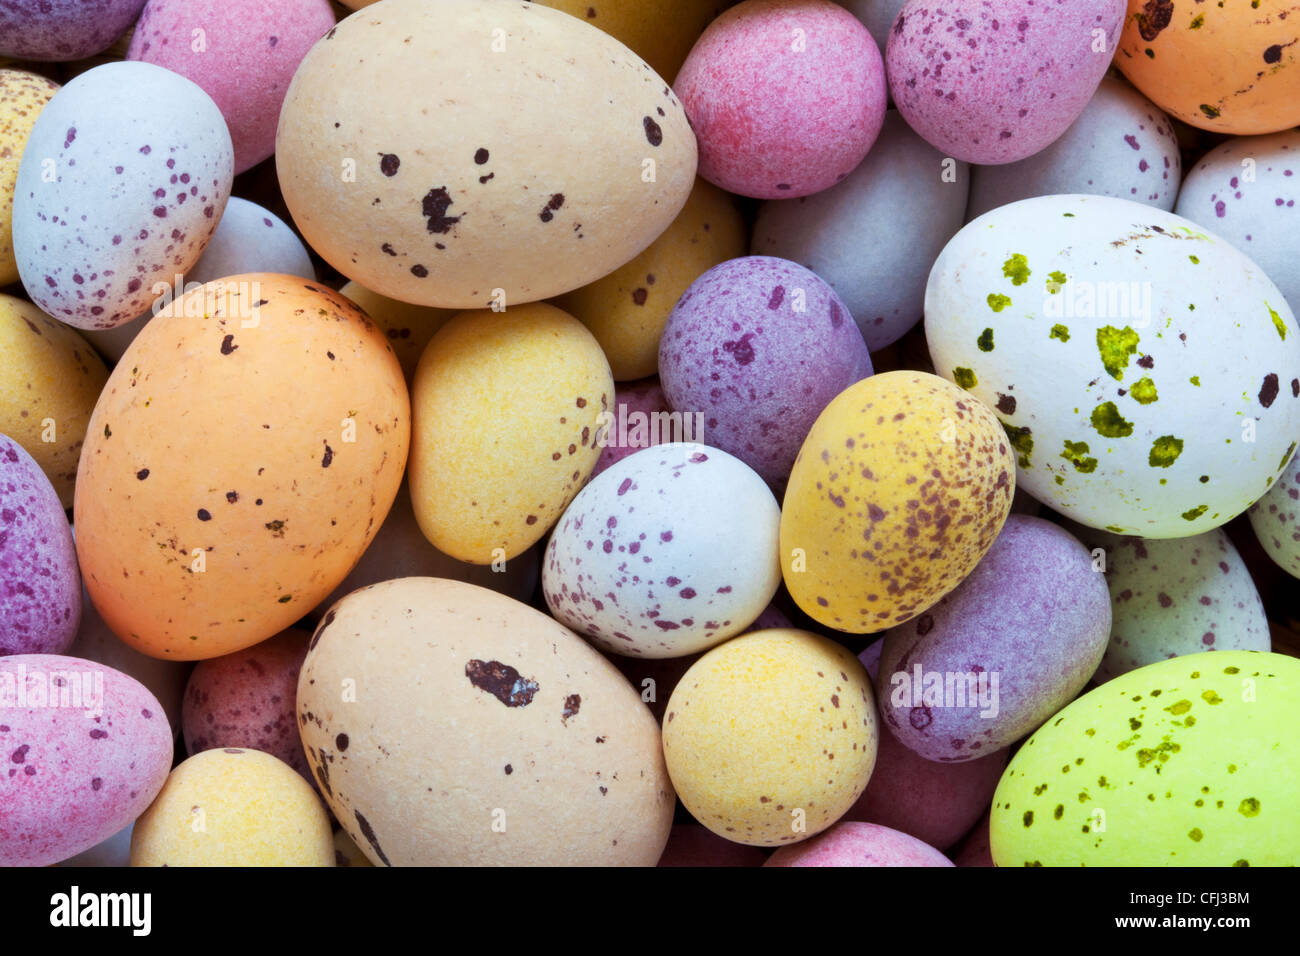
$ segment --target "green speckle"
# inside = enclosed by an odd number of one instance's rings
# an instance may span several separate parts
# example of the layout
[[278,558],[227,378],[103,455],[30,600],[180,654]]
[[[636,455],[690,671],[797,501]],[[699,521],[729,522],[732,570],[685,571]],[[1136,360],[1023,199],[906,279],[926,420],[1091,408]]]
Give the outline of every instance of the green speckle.
[[1168,468],[1176,461],[1184,447],[1184,441],[1171,435],[1159,436],[1153,443],[1148,458],[1148,463],[1152,467]]
[[1068,277],[1062,272],[1058,270],[1050,273],[1046,284],[1046,288],[1049,294],[1058,294],[1060,290],[1068,281]]
[[1064,812],[1064,808],[1063,804],[1058,804],[1054,810],[1053,815],[1054,819],[1058,820],[1062,819]]
[[106,424],[104,430],[104,438],[111,438],[111,431],[109,425]]
[[1130,392],[1131,396],[1138,402],[1143,405],[1150,404],[1158,400],[1158,395],[1157,390],[1151,378],[1147,377],[1143,377],[1131,387]]
[[1063,217],[1068,218],[1074,218],[1075,214],[1067,212],[1063,213]]
[[1048,785],[1045,783],[1039,785],[1034,788],[1034,796],[1040,796],[1048,789]]
[[1196,717],[1189,715],[1184,719],[1183,724],[1186,727],[1190,727],[1194,726],[1196,722]]
[[1188,837],[1195,842],[1200,842],[1203,837],[1202,831],[1198,828],[1193,828],[1188,833]]
[[188,638],[193,641],[197,641],[198,639],[197,635],[192,635]]
[[1004,276],[1011,279],[1013,285],[1019,286],[1025,284],[1031,274],[1026,257],[1022,254],[1014,254],[1004,263],[1002,271]]
[[1190,23],[1189,29],[1200,29],[1204,22],[1204,14],[1197,14]]
[[1006,307],[1012,304],[1011,299],[1005,295],[994,293],[990,293],[987,297],[987,302],[991,310],[995,312],[1000,312]]
[[1227,764],[1227,770],[1229,774],[1233,774],[1238,770],[1237,765],[1233,764]]
[[1238,812],[1244,816],[1249,817],[1254,817],[1258,815],[1260,811],[1261,805],[1259,800],[1249,796],[1241,801],[1238,808]]
[[1106,530],[1110,531],[1117,534],[1124,534],[1126,530],[1122,527],[1118,526],[1106,526]]
[[1185,520],[1190,521],[1195,521],[1208,510],[1208,505],[1203,504],[1201,505],[1182,513],[1181,517]]
[[1034,816],[1033,811],[1025,811],[1023,818],[1023,825],[1027,828],[1032,825]]
[[1199,108],[1206,117],[1213,119],[1218,118],[1221,110],[1209,104],[1201,104]]
[[1096,332],[1097,345],[1104,368],[1111,377],[1122,381],[1123,369],[1128,366],[1130,357],[1135,354],[1140,339],[1138,334],[1129,326],[1119,329],[1113,326],[1104,326]]
[[1287,332],[1286,325],[1277,311],[1273,310],[1270,304],[1266,300],[1265,304],[1270,314],[1274,326],[1282,340],[1285,340]]
[[1206,690],[1201,695],[1202,699],[1211,705],[1216,705],[1222,702],[1222,698],[1213,690]]
[[1012,426],[1003,422],[1003,427],[1012,446],[1019,453],[1018,464],[1023,468],[1029,468],[1034,445],[1033,439],[1029,428]]
[[1188,257],[1190,261],[1194,264],[1199,264],[1200,262],[1199,258],[1194,255],[1189,255]]
[[1228,675],[1234,675],[1240,672],[1238,667],[1232,666],[1224,668],[1224,673]]
[[1245,859],[1239,859],[1232,864],[1233,867],[1240,867],[1249,868],[1249,862]]
[[1199,377],[1200,376],[1190,376],[1189,381],[1193,386],[1200,387],[1201,383]]
[[1084,473],[1093,473],[1098,465],[1097,458],[1085,457],[1089,451],[1089,445],[1085,442],[1073,442],[1064,440],[1064,449],[1060,457],[1072,463],[1077,471]]
[[980,350],[984,352],[991,352],[994,348],[994,336],[992,328],[985,328],[977,340],[977,345]]
[[1278,467],[1279,472],[1280,471],[1285,468],[1296,448],[1297,443],[1293,441],[1289,446],[1282,458]]
[[969,390],[975,387],[978,383],[977,378],[971,369],[961,367],[953,368],[953,378],[956,383],[964,389]]
[[1095,408],[1091,415],[1091,423],[1095,430],[1104,437],[1113,438],[1127,437],[1133,433],[1133,425],[1121,416],[1114,402],[1105,402]]
[[1065,325],[1057,324],[1052,327],[1049,338],[1053,339],[1057,339],[1064,343],[1069,341],[1070,335],[1068,328]]
[[1142,722],[1136,718],[1129,718],[1130,729],[1135,731],[1141,728]]
[[1064,485],[1065,481],[1064,477],[1059,474],[1054,475],[1054,480],[1057,485]]

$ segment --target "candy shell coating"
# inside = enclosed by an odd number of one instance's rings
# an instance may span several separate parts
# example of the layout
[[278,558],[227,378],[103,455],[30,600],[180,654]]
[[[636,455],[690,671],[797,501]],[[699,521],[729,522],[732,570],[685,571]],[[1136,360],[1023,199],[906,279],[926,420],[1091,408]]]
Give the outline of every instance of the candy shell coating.
[[803,843],[780,848],[763,865],[767,867],[953,867],[953,863],[939,851],[910,835],[872,823],[845,821]]
[[43,76],[20,69],[0,68],[0,288],[18,280],[19,274],[12,246],[12,216],[14,192],[19,163],[32,127],[40,112],[58,90],[59,85]]

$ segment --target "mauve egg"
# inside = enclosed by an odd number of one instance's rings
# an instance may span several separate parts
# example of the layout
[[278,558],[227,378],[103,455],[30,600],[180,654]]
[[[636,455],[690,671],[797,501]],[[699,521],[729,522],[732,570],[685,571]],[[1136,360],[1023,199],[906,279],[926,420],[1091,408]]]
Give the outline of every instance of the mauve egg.
[[634,382],[623,383],[616,386],[614,404],[604,428],[598,428],[596,440],[602,451],[591,473],[591,479],[618,461],[637,451],[650,446],[691,436],[673,432],[674,426],[683,429],[694,425],[695,417],[687,418],[679,413],[673,417],[659,380],[655,377]]
[[77,60],[100,52],[110,46],[135,20],[146,0],[5,0],[0,6],[0,55],[29,60],[50,61]]
[[764,866],[769,867],[952,867],[953,863],[936,849],[911,836],[876,824],[848,821],[838,823],[827,831],[801,843],[780,848],[770,856]]

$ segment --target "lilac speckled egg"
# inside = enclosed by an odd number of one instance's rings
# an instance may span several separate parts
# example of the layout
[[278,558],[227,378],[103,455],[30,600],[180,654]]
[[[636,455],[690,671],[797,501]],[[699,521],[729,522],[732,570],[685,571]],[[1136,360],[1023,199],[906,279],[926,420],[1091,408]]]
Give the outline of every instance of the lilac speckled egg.
[[881,128],[887,97],[883,63],[874,39],[852,14],[828,0],[746,0],[722,14],[701,34],[673,84],[697,136],[700,176],[728,191],[757,198],[791,198],[815,193],[845,178],[867,154]]
[[598,426],[596,437],[601,453],[591,474],[593,478],[616,462],[639,450],[668,441],[687,440],[696,436],[684,434],[687,427],[694,428],[695,418],[687,419],[679,415],[673,419],[659,379],[655,377],[616,385],[614,404],[603,427]]
[[819,414],[836,395],[873,372],[868,348],[850,312],[831,287],[807,268],[786,260],[753,255],[724,262],[704,273],[692,284],[671,312],[660,341],[659,368],[663,391],[673,411],[702,419],[703,435],[695,438],[735,455],[775,486],[786,480],[804,440]]
[[81,59],[103,51],[132,25],[146,0],[3,0],[0,4],[0,56],[42,61],[61,61]]
[[[217,103],[229,127],[235,154],[235,173],[241,173],[274,153],[277,122],[290,80],[307,51],[336,24],[328,0],[154,0],[148,0],[135,29],[127,55],[128,59],[156,64],[193,80]],[[203,48],[195,50],[200,37]]]
[[54,488],[37,463],[19,444],[6,436],[0,434],[0,657],[17,654],[62,654],[76,637],[82,614],[82,589],[74,543],[67,517]]
[[1070,701],[1087,683],[1103,656],[1111,628],[1111,605],[1104,577],[1083,545],[1062,528],[1043,519],[1013,514],[974,571],[953,591],[920,616],[885,633],[877,685],[882,722],[902,744],[926,759],[945,762],[973,761],[1024,737]]
[[991,868],[995,866],[992,856],[990,840],[990,815],[987,810],[981,819],[965,838],[954,852],[952,858],[957,867],[976,867]]
[[999,206],[1030,197],[1066,194],[1095,194],[1130,200],[1171,211],[1179,192],[1181,164],[1178,142],[1168,116],[1123,80],[1107,75],[1071,127],[1045,149],[1023,160],[994,166],[975,166],[972,171],[968,221]]
[[753,231],[751,253],[790,259],[812,270],[832,287],[856,320],[872,353],[896,341],[921,319],[928,272],[946,243],[962,226],[970,182],[969,166],[946,158],[912,131],[896,110],[887,112],[879,138],[863,162],[842,182],[812,197],[766,202],[760,207]]
[[1265,495],[1252,505],[1248,512],[1250,524],[1263,549],[1278,566],[1294,577],[1300,578],[1300,483],[1300,454],[1292,458],[1277,480]]
[[1290,130],[1264,136],[1236,137],[1210,151],[1187,174],[1174,211],[1227,240],[1255,261],[1276,284],[1294,311],[1300,308],[1300,270],[1296,266],[1300,251],[1300,130]]
[[1035,4],[1033,0],[909,0],[898,15],[888,39],[886,62],[892,98],[910,125],[926,140],[946,154],[972,163],[993,164],[1012,162],[1037,153],[1058,138],[1082,112],[1108,68],[1121,31],[1125,0],[1058,0],[1053,4]]
[[155,283],[168,287],[198,260],[221,217],[231,190],[233,157],[229,135],[215,103],[194,83],[161,67],[135,62],[112,62],[82,73],[58,91],[36,120],[24,152],[15,187],[13,245],[22,281],[32,301],[48,314],[80,329],[110,328],[141,315],[159,295]]
[[745,630],[765,609],[782,581],[777,551],[781,509],[763,479],[738,459],[715,448],[693,443],[668,443],[636,452],[607,469],[578,494],[553,530],[543,563],[542,582],[546,602],[555,618],[605,650],[622,655],[658,658],[682,656],[707,649]]
[[767,856],[760,848],[732,842],[697,824],[673,824],[667,845],[657,865],[661,867],[761,867]]
[[764,866],[771,867],[952,867],[954,863],[935,848],[907,834],[871,823],[849,821],[838,823],[826,831],[804,842],[780,848],[769,857]]
[[52,655],[19,655],[0,658],[0,840],[0,866],[43,866],[65,860],[108,839],[144,812],[162,787],[173,760],[173,735],[158,701],[137,681],[106,666],[74,658]]
[[183,697],[182,730],[189,755],[229,746],[265,752],[288,764],[315,785],[296,725],[295,710],[298,679],[311,636],[308,632],[290,629],[275,637],[235,653],[198,662],[191,674]]

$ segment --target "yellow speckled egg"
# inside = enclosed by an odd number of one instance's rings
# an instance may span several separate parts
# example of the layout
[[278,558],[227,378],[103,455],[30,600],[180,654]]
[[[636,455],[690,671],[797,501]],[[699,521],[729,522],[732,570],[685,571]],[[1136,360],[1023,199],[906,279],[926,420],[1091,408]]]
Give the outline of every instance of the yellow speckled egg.
[[591,330],[607,356],[615,381],[629,381],[657,374],[660,336],[673,306],[696,278],[720,262],[745,255],[747,240],[743,218],[730,195],[699,178],[685,206],[672,225],[639,256],[607,276],[557,299],[555,304],[578,318]]
[[327,812],[311,786],[298,773],[277,758],[256,750],[228,748],[205,751],[189,758],[172,771],[154,802],[135,822],[131,838],[130,866],[334,866],[335,848]]
[[922,372],[896,371],[872,376],[846,389],[823,410],[805,440],[791,474],[784,499],[780,536],[783,577],[795,602],[819,623],[850,633],[875,633],[902,623],[924,612],[965,579],[993,543],[1009,512],[1014,490],[1015,460],[997,417],[985,406],[948,381]]
[[409,443],[409,400],[400,367],[382,332],[349,300],[309,281],[284,275],[252,274],[207,283],[172,303],[140,332],[112,373],[91,419],[83,452],[74,505],[79,560],[88,593],[104,621],[122,639],[144,653],[171,660],[203,659],[231,653],[276,635],[309,611],[343,580],[380,528],[400,486]]
[[1300,56],[1295,19],[1300,12],[1293,0],[1236,0],[1226,3],[1174,3],[1169,0],[1128,0],[1128,13],[1115,62],[1128,79],[1159,107],[1192,126],[1218,132],[1245,135],[1277,132],[1300,124]]
[[338,291],[361,307],[383,331],[398,358],[408,383],[412,381],[420,358],[426,346],[438,329],[456,314],[456,310],[432,308],[415,305],[388,298],[366,288],[351,280]]
[[497,312],[482,310],[458,314],[432,338],[417,368],[412,394],[412,442],[409,478],[413,507],[422,532],[440,550],[458,560],[482,565],[517,556],[541,538],[578,493],[600,455],[596,432],[615,392],[608,364],[595,338],[578,320],[551,305],[535,303]]
[[554,297],[602,277],[635,257],[668,227],[689,196],[696,173],[696,141],[683,109],[668,83],[621,42],[572,16],[537,4],[472,0],[386,0],[345,18],[309,51],[292,79],[279,120],[275,157],[284,200],[308,243],[344,275],[385,296],[422,305],[466,309],[521,303]]
[[869,676],[855,655],[829,639],[797,629],[770,629],[739,636],[711,650],[693,664],[677,684],[669,700],[663,724],[663,747],[669,774],[683,804],[699,822],[717,834],[735,842],[761,846],[776,846],[803,840],[833,825],[865,790],[875,764],[878,740],[877,718]]
[[19,69],[0,68],[0,288],[18,280],[19,274],[12,246],[12,213],[15,183],[20,162],[29,134],[40,112],[58,90],[59,85],[42,76]]
[[30,303],[7,295],[0,295],[0,432],[18,442],[42,468],[66,508],[72,505],[78,461],[91,413],[109,375],[106,367],[92,347],[74,329],[54,320]]

